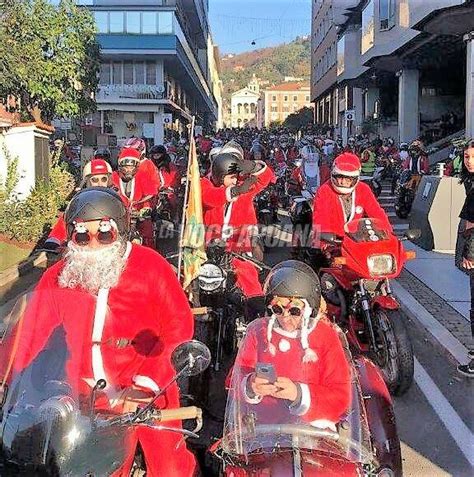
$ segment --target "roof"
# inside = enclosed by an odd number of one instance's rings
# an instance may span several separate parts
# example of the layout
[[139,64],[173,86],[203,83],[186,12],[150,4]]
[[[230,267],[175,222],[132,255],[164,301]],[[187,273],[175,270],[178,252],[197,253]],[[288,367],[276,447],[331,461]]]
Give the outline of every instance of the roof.
[[246,87],[245,87],[231,94],[231,97],[245,95],[245,94],[250,95],[248,94],[255,96],[255,97],[259,97],[260,95],[256,92]]
[[302,90],[310,89],[310,85],[309,82],[286,82],[266,89],[265,91],[286,91],[290,92]]

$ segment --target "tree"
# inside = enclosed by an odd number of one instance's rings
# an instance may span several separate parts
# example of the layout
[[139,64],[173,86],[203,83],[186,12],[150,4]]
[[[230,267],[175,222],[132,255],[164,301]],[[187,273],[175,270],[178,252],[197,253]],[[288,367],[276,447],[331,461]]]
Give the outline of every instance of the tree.
[[75,117],[95,110],[95,102],[92,96],[98,85],[99,55],[99,47],[95,37],[95,22],[90,12],[86,8],[77,7],[74,0],[61,0],[57,6],[46,0],[7,0],[0,3],[0,98],[14,97],[16,110],[20,112],[23,118],[32,118],[38,122],[50,123],[54,117]]
[[314,112],[313,108],[308,107],[304,107],[295,113],[289,115],[283,123],[283,127],[286,127],[293,131],[297,131],[313,123],[314,119]]

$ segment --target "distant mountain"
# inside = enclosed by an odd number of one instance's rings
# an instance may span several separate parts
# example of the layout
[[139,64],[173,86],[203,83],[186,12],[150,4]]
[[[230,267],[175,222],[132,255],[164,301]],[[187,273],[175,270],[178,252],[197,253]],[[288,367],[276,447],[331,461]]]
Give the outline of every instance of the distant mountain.
[[285,77],[294,77],[309,80],[311,64],[311,42],[309,37],[303,37],[286,44],[251,51],[233,55],[224,55],[221,59],[222,70],[221,75],[224,88],[224,98],[228,99],[231,94],[247,85],[253,74],[268,85],[272,85],[284,82]]

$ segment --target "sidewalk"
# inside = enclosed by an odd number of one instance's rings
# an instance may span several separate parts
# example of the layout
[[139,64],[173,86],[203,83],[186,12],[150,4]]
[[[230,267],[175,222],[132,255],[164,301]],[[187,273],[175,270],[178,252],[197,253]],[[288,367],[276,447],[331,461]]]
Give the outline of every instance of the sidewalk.
[[403,309],[410,317],[418,322],[459,362],[465,362],[467,351],[472,345],[472,341],[469,318],[470,300],[469,277],[455,267],[453,255],[427,251],[409,242],[404,242],[405,249],[416,251],[416,259],[407,263],[399,278],[393,284],[393,291],[398,297]]

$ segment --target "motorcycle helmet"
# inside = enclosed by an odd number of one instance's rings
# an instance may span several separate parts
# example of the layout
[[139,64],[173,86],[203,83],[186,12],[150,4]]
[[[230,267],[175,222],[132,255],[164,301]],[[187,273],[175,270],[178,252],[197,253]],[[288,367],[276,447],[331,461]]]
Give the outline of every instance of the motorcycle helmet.
[[406,142],[402,142],[401,144],[400,142],[400,151],[407,151],[409,146],[408,145]]
[[139,156],[139,160],[140,160],[145,156],[146,152],[146,144],[144,140],[140,138],[136,137],[131,137],[125,142],[124,147],[125,148],[129,148],[137,150],[140,154]]
[[70,238],[78,222],[83,222],[106,219],[113,221],[118,233],[122,238],[126,238],[129,230],[129,219],[127,210],[118,194],[110,188],[98,187],[93,188],[84,189],[77,193],[66,208],[65,215],[65,220],[69,238]]
[[211,167],[211,178],[215,185],[222,185],[225,176],[231,173],[232,169],[236,168],[240,162],[234,154],[225,152],[227,153],[221,153],[215,156],[212,162]]
[[238,143],[234,140],[232,140],[228,142],[222,147],[221,153],[230,154],[234,155],[236,159],[241,160],[245,159],[244,158],[244,152],[242,148],[239,143]]
[[155,145],[150,149],[149,153],[149,157],[156,166],[160,168],[161,167],[166,165],[170,163],[170,158],[167,153],[167,151],[164,145]]
[[[319,313],[321,302],[321,285],[318,277],[310,266],[302,262],[294,260],[286,260],[273,267],[266,279],[263,288],[267,305],[271,301],[274,296],[293,298],[298,298],[306,304],[303,313],[300,332],[301,338],[301,343],[304,353],[303,362],[314,361],[318,358],[315,351],[309,348],[308,335],[316,325],[318,320],[323,316]],[[271,342],[273,329],[277,322],[277,317],[272,314],[267,325],[267,333],[268,349],[273,356],[276,352],[275,346]]]
[[[331,184],[335,191],[341,194],[350,194],[355,188],[360,179],[361,165],[359,158],[354,154],[346,152],[346,153],[341,154],[335,158],[331,171]],[[351,185],[348,187],[341,187],[336,180],[338,176],[348,177],[352,179]]]
[[[91,177],[97,175],[107,175],[108,179],[106,186],[111,186],[111,181],[112,169],[109,163],[102,159],[94,159],[85,164],[82,175],[84,181],[85,180],[88,187],[93,186],[95,187],[96,185],[90,182]],[[98,180],[98,178],[95,179]]]
[[[124,182],[130,181],[135,175],[138,169],[140,161],[140,152],[136,149],[128,147],[130,148],[125,148],[120,152],[118,160],[118,171],[121,178]],[[132,169],[128,169],[127,166],[132,166]]]
[[417,154],[423,152],[423,145],[421,141],[419,140],[414,140],[409,146],[408,150],[410,153]]
[[105,147],[101,147],[97,149],[94,154],[94,159],[102,159],[110,163],[111,159],[111,153],[109,149]]

